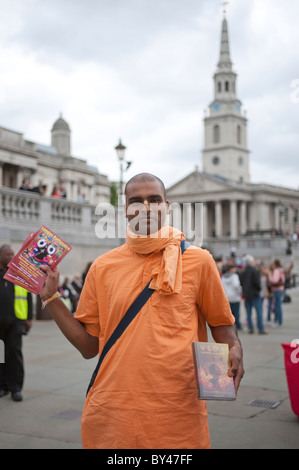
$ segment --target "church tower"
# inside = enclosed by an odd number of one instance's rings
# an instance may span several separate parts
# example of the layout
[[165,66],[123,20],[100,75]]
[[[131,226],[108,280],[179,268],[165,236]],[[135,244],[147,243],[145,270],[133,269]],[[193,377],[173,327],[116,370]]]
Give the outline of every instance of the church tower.
[[204,119],[204,147],[202,153],[202,170],[206,173],[222,177],[230,181],[239,182],[250,182],[249,169],[249,151],[247,148],[247,119],[242,110],[242,103],[237,97],[236,87],[237,75],[233,70],[230,55],[228,28],[227,20],[224,13],[221,35],[220,56],[216,72],[214,75],[214,98],[209,107],[208,115]]

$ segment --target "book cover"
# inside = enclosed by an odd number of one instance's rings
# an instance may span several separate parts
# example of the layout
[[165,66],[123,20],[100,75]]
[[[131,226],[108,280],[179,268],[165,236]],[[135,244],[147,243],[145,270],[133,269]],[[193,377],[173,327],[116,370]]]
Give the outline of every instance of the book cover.
[[201,342],[193,342],[192,345],[195,370],[196,379],[198,391],[198,398],[205,400],[235,400],[236,397],[233,378],[228,376],[228,372],[230,367],[228,344]]
[[8,265],[8,270],[5,275],[4,278],[12,282],[25,288],[34,294],[38,294],[44,283],[46,275],[39,267],[46,265],[54,267],[70,252],[71,246],[64,241],[46,226],[42,226],[38,231],[29,235],[23,244],[21,248]]

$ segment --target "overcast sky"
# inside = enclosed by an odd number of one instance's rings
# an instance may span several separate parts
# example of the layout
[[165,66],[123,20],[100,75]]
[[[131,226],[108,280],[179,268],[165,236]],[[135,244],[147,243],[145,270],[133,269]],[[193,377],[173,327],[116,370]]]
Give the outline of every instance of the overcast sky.
[[[201,170],[201,151],[203,147],[203,121],[204,111],[213,99],[213,78],[219,57],[221,24],[223,16],[222,2],[217,0],[0,0],[0,125],[23,133],[26,139],[50,146],[50,129],[61,112],[72,129],[72,154],[88,161],[111,179],[119,179],[119,163],[114,149],[120,137],[127,148],[126,158],[134,163],[126,174],[126,179],[141,171],[151,172],[161,177],[168,186],[193,171],[197,164]],[[251,153],[250,173],[252,182],[263,182],[299,188],[299,0],[231,0],[227,8],[231,55],[234,71],[238,74],[237,94],[248,117],[248,146]]]

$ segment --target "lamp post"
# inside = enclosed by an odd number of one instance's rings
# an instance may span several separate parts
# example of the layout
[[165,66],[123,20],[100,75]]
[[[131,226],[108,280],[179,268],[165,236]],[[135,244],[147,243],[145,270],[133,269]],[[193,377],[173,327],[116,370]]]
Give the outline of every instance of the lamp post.
[[[124,209],[123,190],[123,186],[124,172],[128,170],[132,162],[125,161],[125,155],[126,147],[122,143],[120,138],[119,143],[115,148],[120,164],[120,182],[118,202],[118,236],[121,244],[123,243],[123,239],[125,239],[126,235],[126,221]],[[126,165],[124,169],[124,164]]]
[[[126,147],[122,144],[121,139],[119,139],[119,143],[115,148],[120,164],[120,182],[119,195],[122,196],[123,194],[123,178],[124,172],[128,170],[131,165],[132,162],[126,161],[125,160],[125,155]],[[126,163],[126,167],[124,170],[124,163]]]

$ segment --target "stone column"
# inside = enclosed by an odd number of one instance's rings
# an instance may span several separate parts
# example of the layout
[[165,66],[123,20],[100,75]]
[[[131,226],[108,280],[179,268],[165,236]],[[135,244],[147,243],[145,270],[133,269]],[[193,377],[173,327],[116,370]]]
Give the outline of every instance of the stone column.
[[72,188],[70,200],[75,201],[79,200],[78,199],[78,186],[77,182],[73,181],[72,180],[71,186],[72,184]]
[[18,188],[22,185],[23,179],[27,177],[29,180],[29,176],[27,175],[25,175],[25,169],[23,167],[19,167],[16,180],[16,188]]
[[237,202],[235,201],[230,201],[230,237],[233,238],[237,238],[238,234],[237,225]]
[[220,201],[216,201],[215,204],[215,233],[216,237],[222,237],[223,235],[222,226],[223,228],[222,211],[222,202]]
[[292,234],[294,231],[294,220],[295,212],[293,206],[288,206],[288,218],[289,232]]
[[240,235],[245,235],[247,231],[247,203],[243,201],[241,202],[240,213]]
[[202,246],[204,242],[204,216],[203,203],[198,202],[193,204],[193,216],[195,232],[195,237],[194,241],[196,246]]
[[208,227],[208,207],[207,202],[204,202],[201,207],[201,209],[203,212],[202,220],[203,222],[203,243],[205,243],[205,242],[208,237],[208,232],[209,234]]
[[194,232],[192,229],[192,216],[191,203],[183,203],[183,231],[185,234],[187,239],[189,239],[193,240],[194,238]]
[[258,219],[257,221],[259,225],[259,229],[262,230],[269,230],[271,225],[270,220],[270,205],[266,202],[260,202],[258,205]]
[[274,212],[274,226],[275,230],[279,231],[280,227],[280,207],[279,205],[275,205]]

